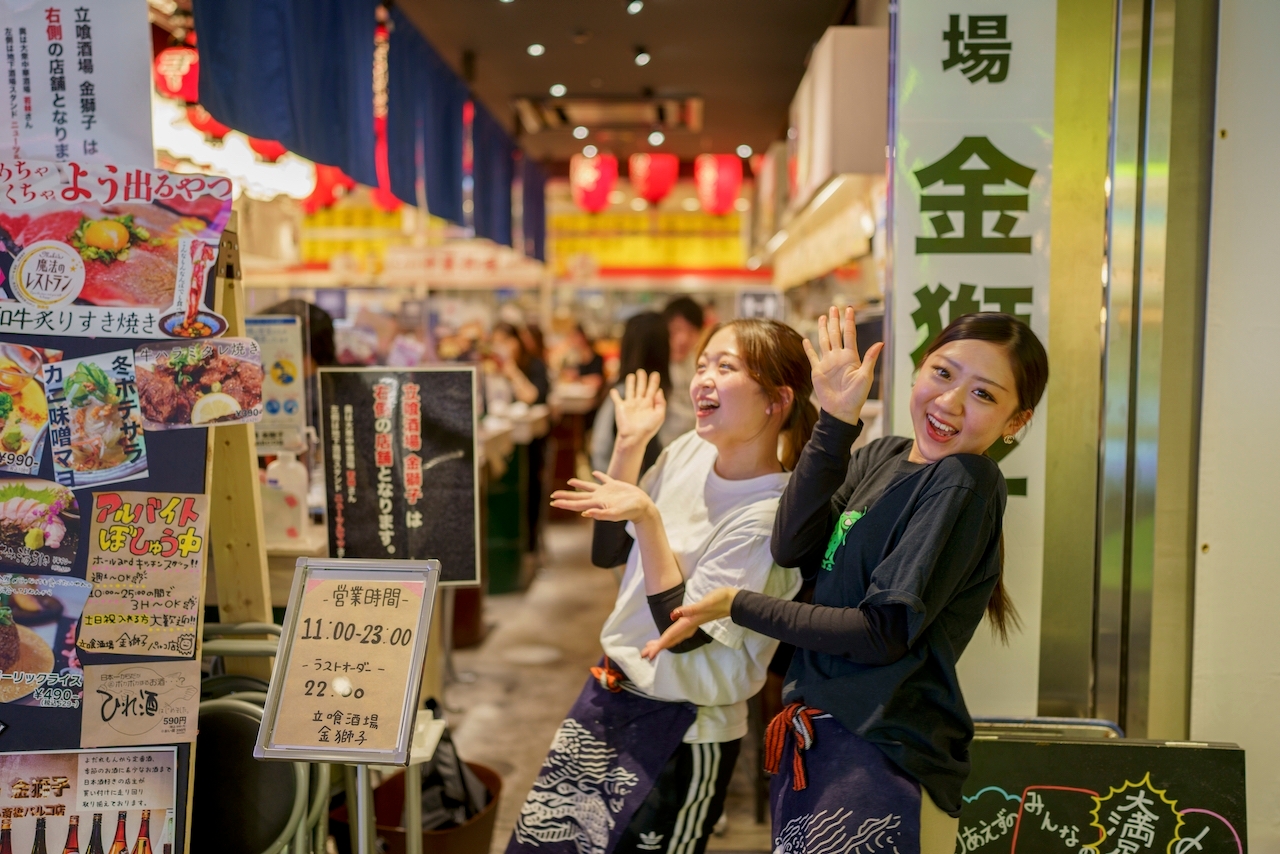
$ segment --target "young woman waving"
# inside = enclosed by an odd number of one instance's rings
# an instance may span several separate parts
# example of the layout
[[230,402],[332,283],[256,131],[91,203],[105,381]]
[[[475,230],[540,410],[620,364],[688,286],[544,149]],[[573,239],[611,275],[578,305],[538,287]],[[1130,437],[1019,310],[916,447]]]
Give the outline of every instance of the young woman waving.
[[761,689],[776,641],[723,619],[706,623],[659,661],[643,659],[641,649],[671,624],[671,610],[719,588],[750,590],[785,599],[800,589],[800,572],[776,566],[769,545],[779,498],[815,421],[809,365],[798,333],[782,324],[763,320],[738,320],[713,329],[700,348],[688,393],[697,414],[696,429],[671,442],[637,486],[644,450],[664,422],[665,402],[657,376],[640,371],[625,381],[625,394],[612,393],[618,432],[608,473],[595,473],[599,483],[571,480],[572,490],[555,492],[552,503],[596,520],[598,536],[607,523],[626,522],[626,537],[603,564],[627,563],[615,606],[600,634],[605,656],[557,733],[550,752],[520,814],[508,853],[530,851],[581,854],[642,851],[700,854],[721,811],[740,741],[747,731],[747,700]]
[[772,782],[775,850],[810,852],[888,839],[900,851],[951,854],[973,730],[957,678],[955,665],[985,613],[995,631],[1004,635],[1016,618],[1003,588],[1001,532],[1007,490],[999,468],[985,453],[996,441],[1010,442],[1029,421],[1048,380],[1048,360],[1041,343],[1024,323],[1005,314],[983,313],[959,317],[929,346],[911,391],[910,412],[914,438],[885,437],[850,454],[881,346],[875,345],[859,360],[852,310],[846,310],[843,336],[835,307],[819,324],[819,348],[806,347],[822,415],[780,502],[772,543],[774,557],[816,579],[814,604],[782,601],[752,592],[723,588],[672,612],[678,621],[644,651],[650,658],[690,636],[702,622],[730,617],[735,624],[789,642],[798,648],[784,684],[785,711],[770,725],[766,752],[777,774]]

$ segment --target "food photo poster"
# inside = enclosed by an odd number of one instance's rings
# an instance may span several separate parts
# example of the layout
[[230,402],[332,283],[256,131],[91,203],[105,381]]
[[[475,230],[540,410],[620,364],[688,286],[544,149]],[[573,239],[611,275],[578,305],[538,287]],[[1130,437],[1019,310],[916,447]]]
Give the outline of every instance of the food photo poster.
[[256,340],[229,336],[227,320],[213,309],[213,287],[219,242],[230,213],[230,184],[225,179],[119,166],[105,162],[30,162],[0,161],[0,758],[11,753],[193,742],[199,696],[199,664],[195,653],[208,535],[208,501],[205,491],[208,427],[260,421],[263,413],[263,359]]

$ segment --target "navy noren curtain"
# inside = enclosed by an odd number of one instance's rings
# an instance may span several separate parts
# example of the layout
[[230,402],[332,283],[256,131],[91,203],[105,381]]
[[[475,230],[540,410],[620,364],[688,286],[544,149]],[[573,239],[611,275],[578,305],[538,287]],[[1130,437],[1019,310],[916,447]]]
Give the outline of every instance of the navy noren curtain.
[[391,17],[393,28],[390,36],[387,133],[392,191],[401,200],[414,205],[418,203],[416,185],[420,165],[426,186],[427,208],[431,214],[456,223],[463,222],[462,195],[463,106],[469,97],[468,89],[402,12],[392,8]]
[[200,102],[219,121],[252,137],[276,140],[298,154],[319,163],[336,166],[361,183],[376,186],[372,74],[376,0],[195,0],[193,8],[200,55]]

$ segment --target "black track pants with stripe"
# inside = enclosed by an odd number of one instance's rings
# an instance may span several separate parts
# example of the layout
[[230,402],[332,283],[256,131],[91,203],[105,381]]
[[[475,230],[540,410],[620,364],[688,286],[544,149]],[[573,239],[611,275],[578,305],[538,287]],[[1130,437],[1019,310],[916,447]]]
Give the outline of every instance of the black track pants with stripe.
[[650,793],[634,816],[615,848],[616,854],[643,852],[647,854],[703,854],[713,827],[723,811],[726,794],[741,745],[741,739],[724,743],[682,744],[664,768]]

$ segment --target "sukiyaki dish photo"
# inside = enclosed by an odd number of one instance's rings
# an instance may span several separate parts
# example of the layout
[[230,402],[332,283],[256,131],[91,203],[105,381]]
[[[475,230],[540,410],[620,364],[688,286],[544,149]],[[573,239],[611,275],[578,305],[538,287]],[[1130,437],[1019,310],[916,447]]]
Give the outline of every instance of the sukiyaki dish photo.
[[154,204],[124,204],[107,207],[85,203],[72,208],[31,215],[0,217],[0,240],[15,257],[24,247],[45,240],[57,241],[72,247],[85,262],[84,285],[78,297],[79,302],[105,306],[168,306],[174,299],[180,237],[201,233],[209,225],[204,220],[171,211]]
[[138,347],[135,356],[140,404],[146,430],[158,430],[256,421],[261,419],[263,372],[259,347],[252,339],[221,338],[197,343],[157,343]]

